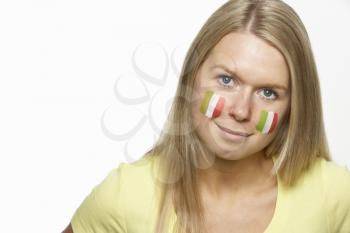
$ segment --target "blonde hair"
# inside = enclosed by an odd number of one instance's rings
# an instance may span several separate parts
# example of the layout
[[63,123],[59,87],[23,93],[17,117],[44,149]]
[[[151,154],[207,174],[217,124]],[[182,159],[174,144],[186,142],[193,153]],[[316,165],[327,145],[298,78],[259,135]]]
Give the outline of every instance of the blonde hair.
[[195,130],[191,115],[191,100],[195,77],[198,70],[207,57],[213,47],[228,33],[243,31],[254,34],[279,50],[286,60],[289,70],[291,98],[287,117],[281,122],[274,139],[265,149],[267,157],[276,156],[276,161],[273,170],[279,173],[281,180],[285,185],[292,186],[317,158],[323,158],[329,161],[331,160],[324,128],[321,96],[317,71],[309,39],[305,28],[299,17],[293,9],[285,3],[279,0],[231,0],[223,5],[209,17],[192,43],[186,55],[179,79],[176,95],[163,129],[158,140],[150,151],[145,154],[143,158],[155,157],[160,161],[158,166],[161,189],[159,216],[156,228],[156,233],[164,233],[168,223],[167,218],[173,204],[177,219],[174,232],[183,233],[196,233],[205,232],[202,221],[203,217],[202,206],[198,193],[196,175],[195,171],[199,158],[206,158],[208,149],[200,140]]

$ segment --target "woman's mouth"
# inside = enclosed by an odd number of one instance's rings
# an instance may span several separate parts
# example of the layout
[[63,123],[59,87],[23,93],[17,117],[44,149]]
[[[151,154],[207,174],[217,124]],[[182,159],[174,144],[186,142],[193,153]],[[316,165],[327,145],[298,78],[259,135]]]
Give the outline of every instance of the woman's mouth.
[[249,136],[253,134],[250,134],[245,132],[232,130],[219,125],[215,123],[218,127],[219,128],[222,135],[223,136],[228,139],[231,140],[235,141],[239,140],[243,140],[249,137]]

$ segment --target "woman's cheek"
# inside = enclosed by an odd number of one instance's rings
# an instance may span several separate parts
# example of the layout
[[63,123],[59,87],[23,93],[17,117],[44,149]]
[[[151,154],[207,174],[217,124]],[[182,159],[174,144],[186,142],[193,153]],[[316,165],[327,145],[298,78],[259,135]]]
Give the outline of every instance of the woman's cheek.
[[276,112],[264,110],[261,110],[259,120],[256,125],[256,128],[260,133],[265,134],[269,134],[273,132],[277,127],[279,119],[279,114]]

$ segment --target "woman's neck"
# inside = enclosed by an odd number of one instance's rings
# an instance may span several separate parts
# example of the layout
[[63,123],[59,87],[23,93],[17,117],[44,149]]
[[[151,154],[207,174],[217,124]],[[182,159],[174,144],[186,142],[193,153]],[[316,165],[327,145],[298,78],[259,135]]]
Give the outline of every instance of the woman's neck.
[[273,166],[272,158],[265,158],[264,153],[258,153],[239,160],[226,160],[216,156],[213,165],[205,169],[197,169],[198,178],[198,182],[200,190],[207,193],[215,198],[221,198],[225,196],[253,194],[258,192],[262,192],[263,190],[276,184],[276,177],[270,173]]

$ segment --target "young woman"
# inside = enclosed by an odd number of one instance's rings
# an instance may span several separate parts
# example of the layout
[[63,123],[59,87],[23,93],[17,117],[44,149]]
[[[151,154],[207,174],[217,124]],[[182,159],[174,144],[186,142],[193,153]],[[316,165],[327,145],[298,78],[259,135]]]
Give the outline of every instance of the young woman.
[[187,54],[179,80],[176,96],[164,128],[156,145],[138,161],[129,164],[123,163],[109,173],[102,183],[96,186],[75,212],[65,232],[81,233],[86,232],[168,233],[172,232],[191,233],[282,233],[350,233],[350,171],[332,161],[329,153],[324,127],[319,82],[313,55],[307,33],[300,19],[291,7],[279,0],[231,0],[220,7],[207,21],[193,42]]

